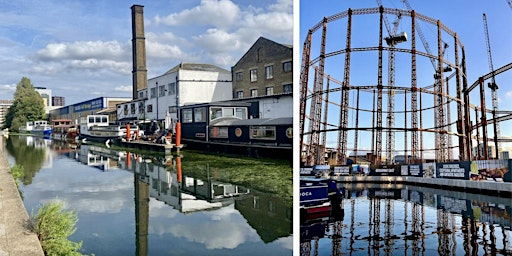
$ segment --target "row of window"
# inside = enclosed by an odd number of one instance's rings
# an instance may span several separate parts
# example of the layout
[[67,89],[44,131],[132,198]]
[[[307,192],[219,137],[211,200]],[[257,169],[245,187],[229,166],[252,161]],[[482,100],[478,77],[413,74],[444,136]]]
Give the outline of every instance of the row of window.
[[[236,117],[242,119],[247,119],[247,109],[242,107],[210,107],[209,110],[210,117],[210,121],[220,118],[225,117]],[[185,123],[202,122],[206,122],[207,117],[206,112],[208,107],[198,107],[200,108],[188,109],[182,109],[182,122]]]
[[[274,77],[274,65],[267,65],[269,66],[265,66],[265,79],[273,79]],[[258,81],[258,69],[250,69],[249,72],[250,77],[250,82],[254,82]],[[291,72],[292,70],[292,61],[282,62],[282,72]],[[243,71],[239,71],[241,72],[236,72],[235,77],[236,81],[243,81]]]
[[[283,86],[283,93],[291,93],[293,89],[293,88],[292,84],[286,84],[284,85]],[[265,95],[273,95],[274,93],[274,87],[272,86],[268,86],[270,87],[265,87]],[[234,96],[237,98],[244,98],[244,91],[242,90],[238,90],[240,91],[236,91],[236,95]],[[257,97],[258,95],[258,89],[251,89],[250,92],[250,97]]]
[[[156,98],[157,96],[157,88],[158,90],[158,97],[162,97],[166,95],[175,95],[176,93],[176,84],[177,83],[173,82],[169,84],[168,84],[166,89],[166,85],[161,85],[157,87],[150,88],[150,97],[152,98]],[[139,92],[140,99],[141,98],[143,98],[143,92]]]
[[[251,126],[250,129],[249,134],[251,139],[256,139],[275,140],[276,138],[276,127],[274,126]],[[213,138],[228,138],[228,127],[210,127],[210,137]]]

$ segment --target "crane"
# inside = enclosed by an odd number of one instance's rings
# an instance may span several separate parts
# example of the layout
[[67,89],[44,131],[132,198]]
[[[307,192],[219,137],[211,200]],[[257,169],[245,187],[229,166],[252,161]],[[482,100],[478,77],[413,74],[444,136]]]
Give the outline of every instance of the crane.
[[[397,29],[401,18],[401,14],[399,13],[396,19],[393,23],[393,30],[391,27],[385,15],[384,18],[384,22],[389,36],[385,38],[386,44],[390,47],[389,51],[388,60],[388,86],[393,88],[395,81],[395,53],[394,49],[397,44],[407,41],[407,36],[405,32],[397,34]],[[387,127],[390,128],[394,127],[394,95],[395,93],[393,89],[390,89],[388,93],[388,106],[387,123]],[[393,131],[389,130],[387,134],[387,153],[386,160],[389,164],[393,164],[393,160],[394,142],[395,140]],[[380,7],[383,5],[381,0],[376,0]]]
[[[485,36],[487,49],[488,61],[491,74],[492,74],[491,79],[491,83],[488,83],[488,87],[492,90],[492,112],[494,123],[494,139],[496,156],[497,160],[499,158],[498,153],[499,152],[498,145],[498,139],[500,135],[500,129],[499,124],[496,120],[498,108],[498,100],[497,91],[498,87],[495,81],[494,69],[493,67],[491,49],[489,36],[487,22],[486,15],[487,14],[483,13],[483,19]],[[510,5],[512,3],[508,0]]]

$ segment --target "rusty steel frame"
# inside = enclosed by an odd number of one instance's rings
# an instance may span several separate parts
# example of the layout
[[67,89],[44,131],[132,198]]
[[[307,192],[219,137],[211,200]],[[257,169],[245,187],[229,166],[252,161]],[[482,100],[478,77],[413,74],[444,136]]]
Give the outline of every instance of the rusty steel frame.
[[[465,57],[460,62],[459,51],[464,55],[464,47],[455,33],[439,21],[413,11],[386,8],[381,6],[376,8],[351,9],[325,18],[310,29],[304,43],[301,73],[301,89],[299,125],[301,159],[305,159],[304,165],[325,164],[321,157],[327,148],[325,132],[338,131],[337,141],[335,150],[337,154],[336,164],[347,164],[349,130],[354,133],[354,152],[358,152],[359,130],[371,131],[371,150],[373,164],[381,164],[383,153],[383,131],[388,133],[401,132],[410,133],[411,142],[405,134],[404,151],[407,162],[414,163],[422,162],[424,153],[423,142],[423,133],[435,133],[436,139],[434,150],[437,161],[443,161],[453,157],[446,152],[453,150],[448,144],[449,136],[458,136],[459,159],[467,159],[471,157],[469,153],[470,139],[465,133],[469,126],[468,120],[469,112],[458,111],[456,133],[450,130],[451,122],[447,122],[447,105],[451,102],[455,102],[458,110],[465,109],[467,105],[462,97],[460,80],[467,86],[465,71]],[[407,16],[411,18],[411,31],[416,31],[416,19],[436,26],[438,51],[436,56],[425,52],[419,51],[416,47],[416,33],[411,33],[411,49],[383,47],[383,18],[385,14]],[[403,87],[383,84],[383,52],[391,51],[411,54],[411,87]],[[441,71],[433,89],[418,86],[416,68],[417,56],[436,59],[439,71],[446,65],[455,69],[455,77],[457,88],[457,96],[450,95],[445,89],[445,80]],[[359,86],[351,84],[351,52],[378,51],[377,85],[369,85]],[[352,48],[352,15],[379,14],[379,41],[377,47]],[[399,90],[403,93],[405,102],[409,101],[411,110],[404,110],[404,127],[385,127],[383,123],[383,102],[385,93],[389,98],[393,90]],[[327,23],[347,18],[345,49],[327,53],[325,49],[327,38]],[[324,88],[324,80],[337,81],[331,75],[324,74],[325,60],[330,57],[343,54],[345,58],[343,72],[343,77],[340,88]],[[364,91],[373,93],[372,123],[374,127],[362,127],[358,125],[359,111],[365,111],[359,107],[359,91]],[[434,107],[435,111],[434,126],[429,128],[423,127],[422,106],[421,99],[423,94],[432,94],[435,100]],[[338,125],[328,124],[326,116],[322,116],[322,108],[327,116],[327,107],[329,100],[328,93],[341,92],[340,102],[335,103],[340,106]],[[455,42],[455,59],[452,63],[444,58],[443,41],[441,37],[443,33],[453,37]],[[311,59],[312,35],[322,27],[321,49],[318,57]],[[351,90],[357,90],[357,99],[355,108],[348,103]],[[386,152],[394,150],[394,136],[388,136]],[[355,109],[356,123],[349,125],[348,112]],[[402,111],[388,108],[388,120]],[[314,85],[310,87],[309,74],[311,69],[315,69]],[[304,130],[306,123],[309,123],[309,130]],[[309,116],[304,115],[309,107]],[[407,113],[410,113],[409,128]],[[420,102],[418,108],[418,97]]]

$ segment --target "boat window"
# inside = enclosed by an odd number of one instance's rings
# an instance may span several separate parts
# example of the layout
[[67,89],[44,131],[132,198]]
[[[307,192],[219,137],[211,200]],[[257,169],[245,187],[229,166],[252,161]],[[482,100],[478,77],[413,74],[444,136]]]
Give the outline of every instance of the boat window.
[[235,116],[242,119],[246,119],[246,109],[244,108],[236,108],[236,112]]
[[101,123],[101,117],[100,116],[96,116],[95,119],[95,123]]
[[193,119],[192,118],[192,109],[184,109],[182,112],[182,120],[183,118],[182,122],[185,123],[192,123]]
[[234,116],[234,108],[224,108],[223,116],[227,117],[231,117]]
[[251,133],[251,139],[256,139],[275,140],[276,138],[276,127],[274,126],[253,126],[252,125],[250,135]]
[[199,108],[195,108],[194,111],[194,122],[205,122],[206,120],[206,113],[205,115],[206,109],[203,107]]
[[228,127],[210,127],[210,137],[213,138],[228,138]]
[[89,123],[94,123],[94,117],[89,117],[88,120]]
[[218,118],[222,117],[222,108],[218,107],[214,107],[210,108],[210,121],[215,119]]
[[100,122],[104,123],[108,123],[107,117],[105,116],[103,116],[102,119],[102,121]]

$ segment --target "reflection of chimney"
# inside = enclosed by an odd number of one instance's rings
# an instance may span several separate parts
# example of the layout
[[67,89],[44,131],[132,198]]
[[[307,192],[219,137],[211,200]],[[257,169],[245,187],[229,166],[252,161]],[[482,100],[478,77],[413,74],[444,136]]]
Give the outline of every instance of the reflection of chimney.
[[138,91],[147,88],[147,72],[146,63],[145,40],[144,33],[143,10],[143,5],[134,5],[131,7],[132,13],[132,56],[133,68],[132,72],[133,84],[133,99],[138,99]]

